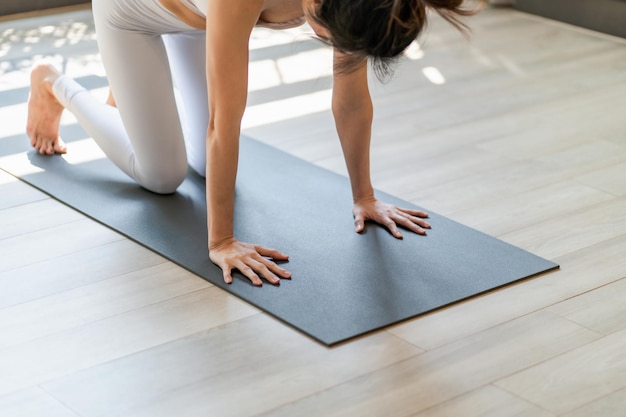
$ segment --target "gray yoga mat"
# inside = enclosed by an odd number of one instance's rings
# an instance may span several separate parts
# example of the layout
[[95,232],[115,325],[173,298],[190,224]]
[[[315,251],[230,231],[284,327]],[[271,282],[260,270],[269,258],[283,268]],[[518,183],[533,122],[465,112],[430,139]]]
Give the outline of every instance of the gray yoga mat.
[[[242,137],[239,174],[236,189],[235,232],[239,239],[274,247],[290,255],[290,260],[285,266],[293,273],[293,279],[275,287],[267,283],[261,288],[254,287],[239,274],[230,286],[223,283],[221,270],[209,261],[206,249],[206,233],[205,192],[203,179],[191,172],[176,194],[165,196],[155,195],[137,186],[106,159],[71,165],[61,156],[44,157],[31,150],[24,135],[0,138],[0,167],[9,173],[21,172],[19,166],[34,165],[44,171],[21,176],[23,180],[81,212],[112,228],[327,345],[334,344],[502,286],[559,267],[553,263],[431,212],[432,228],[425,237],[404,232],[405,240],[397,240],[381,227],[369,223],[364,234],[356,234],[353,229],[352,204],[349,182],[343,177],[248,138]],[[378,191],[378,197],[405,207],[416,206]],[[71,128],[65,128],[64,137],[72,136]],[[74,136],[81,134],[74,126]]]

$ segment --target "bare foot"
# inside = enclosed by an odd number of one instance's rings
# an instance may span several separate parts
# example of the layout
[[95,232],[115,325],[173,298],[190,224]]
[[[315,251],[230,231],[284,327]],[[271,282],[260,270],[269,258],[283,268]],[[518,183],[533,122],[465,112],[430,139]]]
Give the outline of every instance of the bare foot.
[[29,97],[28,106],[27,133],[31,140],[31,144],[40,154],[51,155],[58,153],[65,154],[67,151],[66,147],[59,135],[59,128],[61,116],[64,108],[52,93],[52,84],[61,74],[53,67],[46,64],[35,66],[31,73],[31,89]]

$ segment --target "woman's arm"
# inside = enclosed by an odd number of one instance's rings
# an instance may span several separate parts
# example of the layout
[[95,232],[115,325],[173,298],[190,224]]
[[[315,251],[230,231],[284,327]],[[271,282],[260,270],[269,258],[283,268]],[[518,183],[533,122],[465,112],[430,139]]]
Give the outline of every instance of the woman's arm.
[[[349,71],[334,71],[334,77],[332,103],[332,109],[350,179],[354,202],[355,228],[357,232],[363,232],[365,221],[372,220],[386,226],[396,238],[403,238],[397,226],[402,226],[418,234],[425,234],[424,229],[431,227],[423,218],[428,217],[427,213],[419,211],[401,208],[379,201],[375,198],[370,176],[370,153],[371,131],[373,116],[373,106],[368,86],[367,67],[367,60],[363,61]],[[336,69],[339,60],[348,58],[341,53],[335,50],[334,57]]]
[[261,13],[263,5],[263,0],[209,0],[206,26],[207,48],[207,77],[210,115],[207,136],[207,168],[206,173],[208,245],[211,260],[222,268],[226,283],[232,282],[231,269],[238,269],[256,285],[262,285],[261,276],[273,284],[279,283],[279,277],[288,278],[291,274],[264,257],[283,260],[288,257],[272,249],[237,241],[233,234],[234,195],[238,161],[240,126],[247,100],[248,62],[248,43],[251,32]]
[[[332,110],[345,159],[351,183],[353,198],[357,201],[373,197],[374,193],[370,178],[370,159],[369,154],[371,135],[371,129],[373,117],[373,107],[368,87],[367,72],[367,61],[363,60],[354,71],[343,73],[335,71],[333,83]],[[334,66],[337,67],[337,61],[345,58],[340,52],[334,51]]]

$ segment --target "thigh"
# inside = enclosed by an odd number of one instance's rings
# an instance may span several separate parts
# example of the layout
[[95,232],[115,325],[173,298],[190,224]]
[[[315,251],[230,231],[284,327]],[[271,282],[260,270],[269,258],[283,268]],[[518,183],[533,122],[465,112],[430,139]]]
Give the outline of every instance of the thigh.
[[[151,24],[157,29],[159,25],[158,16],[148,9],[142,22],[142,9],[132,9],[141,3],[131,0],[126,3],[115,0],[98,0],[93,3],[99,48],[110,85],[115,97],[119,112],[133,149],[134,155],[129,155],[134,161],[137,181],[144,185],[148,183],[156,183],[154,188],[159,188],[159,182],[181,182],[185,175],[187,167],[184,140],[175,100],[170,69],[164,45],[159,33],[150,29]],[[153,3],[159,0],[148,0]],[[137,23],[131,19],[139,19]]]
[[206,134],[208,126],[209,114],[206,74],[206,36],[204,31],[193,31],[184,33],[165,35],[164,40],[169,60],[175,87],[178,92],[177,96],[187,151],[188,164],[201,175],[205,177],[206,161]]

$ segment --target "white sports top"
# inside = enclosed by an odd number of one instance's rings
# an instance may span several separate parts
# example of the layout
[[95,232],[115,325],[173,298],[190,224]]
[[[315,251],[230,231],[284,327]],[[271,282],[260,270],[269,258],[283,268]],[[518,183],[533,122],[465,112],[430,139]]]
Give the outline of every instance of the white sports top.
[[[263,27],[273,29],[287,29],[296,27],[301,25],[305,23],[305,18],[302,16],[288,21],[282,22],[267,22],[260,20],[256,24],[257,27]],[[195,13],[201,16],[206,17],[206,11],[208,7],[208,0],[180,0],[183,4]]]

